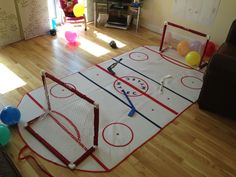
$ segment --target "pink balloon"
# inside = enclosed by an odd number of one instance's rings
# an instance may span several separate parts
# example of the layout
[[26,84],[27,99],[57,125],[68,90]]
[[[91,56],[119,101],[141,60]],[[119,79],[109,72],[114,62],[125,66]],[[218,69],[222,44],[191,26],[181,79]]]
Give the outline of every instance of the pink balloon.
[[170,43],[172,39],[172,33],[168,31],[167,31],[165,35],[165,41],[164,39],[165,43]]
[[76,43],[77,33],[69,31],[66,31],[65,34],[65,36],[66,40],[70,43],[74,43],[75,41]]
[[195,41],[191,42],[190,46],[190,50],[199,52],[200,53],[201,53],[202,47],[202,45],[200,41]]

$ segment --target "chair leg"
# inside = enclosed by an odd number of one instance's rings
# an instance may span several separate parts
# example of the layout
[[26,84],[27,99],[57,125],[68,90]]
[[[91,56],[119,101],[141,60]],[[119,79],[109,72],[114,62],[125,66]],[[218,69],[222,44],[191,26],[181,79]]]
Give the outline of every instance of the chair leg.
[[67,23],[66,22],[66,17],[64,17],[64,21],[63,24]]
[[85,24],[85,31],[87,31],[87,22],[85,14],[83,15],[84,19],[84,24],[85,22],[84,26]]

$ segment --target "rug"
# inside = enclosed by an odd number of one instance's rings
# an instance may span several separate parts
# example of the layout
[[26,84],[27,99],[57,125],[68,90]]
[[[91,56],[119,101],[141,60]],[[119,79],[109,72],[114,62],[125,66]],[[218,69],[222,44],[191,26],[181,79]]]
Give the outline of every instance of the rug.
[[[157,46],[145,46],[138,48],[80,72],[75,73],[69,76],[62,78],[61,80],[71,85],[97,102],[100,108],[99,137],[98,146],[93,155],[89,157],[76,167],[80,170],[92,172],[101,172],[113,170],[117,166],[136,150],[156,135],[198,99],[199,93],[202,86],[203,73],[173,59],[159,54]],[[50,152],[23,127],[25,123],[42,114],[46,105],[43,87],[25,94],[18,107],[22,114],[22,118],[18,128],[22,138],[29,148],[39,156],[57,165],[64,166],[62,162]],[[71,100],[73,96],[65,92],[52,83],[50,87],[54,90],[50,94],[54,95],[52,101],[57,105],[65,104]],[[122,91],[124,90],[137,110],[131,118],[127,115],[132,108]],[[110,65],[117,62],[118,64],[113,69],[115,76],[107,70]],[[70,114],[62,111],[60,114],[65,115],[70,118]],[[76,136],[76,132],[71,125],[71,133]],[[66,142],[65,136],[60,139],[61,143]],[[47,129],[48,133],[53,133],[53,130]],[[71,122],[77,121],[71,118]]]

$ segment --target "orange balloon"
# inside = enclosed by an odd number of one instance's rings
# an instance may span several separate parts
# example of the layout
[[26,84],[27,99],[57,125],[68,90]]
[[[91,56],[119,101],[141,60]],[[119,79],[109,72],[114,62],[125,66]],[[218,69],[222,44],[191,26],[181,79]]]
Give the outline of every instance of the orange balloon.
[[177,53],[178,51],[179,55],[183,56],[187,56],[185,55],[190,52],[190,46],[188,42],[186,41],[182,41],[178,43],[177,48]]

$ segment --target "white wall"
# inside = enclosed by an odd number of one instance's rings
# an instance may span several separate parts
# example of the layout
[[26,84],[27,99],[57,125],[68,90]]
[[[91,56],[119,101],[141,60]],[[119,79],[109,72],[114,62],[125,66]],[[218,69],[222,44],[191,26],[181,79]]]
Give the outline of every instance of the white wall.
[[174,16],[172,12],[173,10],[173,1],[175,0],[144,0],[144,4],[142,9],[141,20],[141,25],[153,31],[157,32],[161,32],[163,27],[164,21],[168,21],[176,23],[186,27],[194,29],[210,35],[212,40],[219,44],[220,44],[225,41],[228,31],[233,20],[236,19],[236,0],[221,0],[221,2],[215,19],[213,23],[208,25],[202,25],[198,23],[194,23],[188,20],[179,18]]

